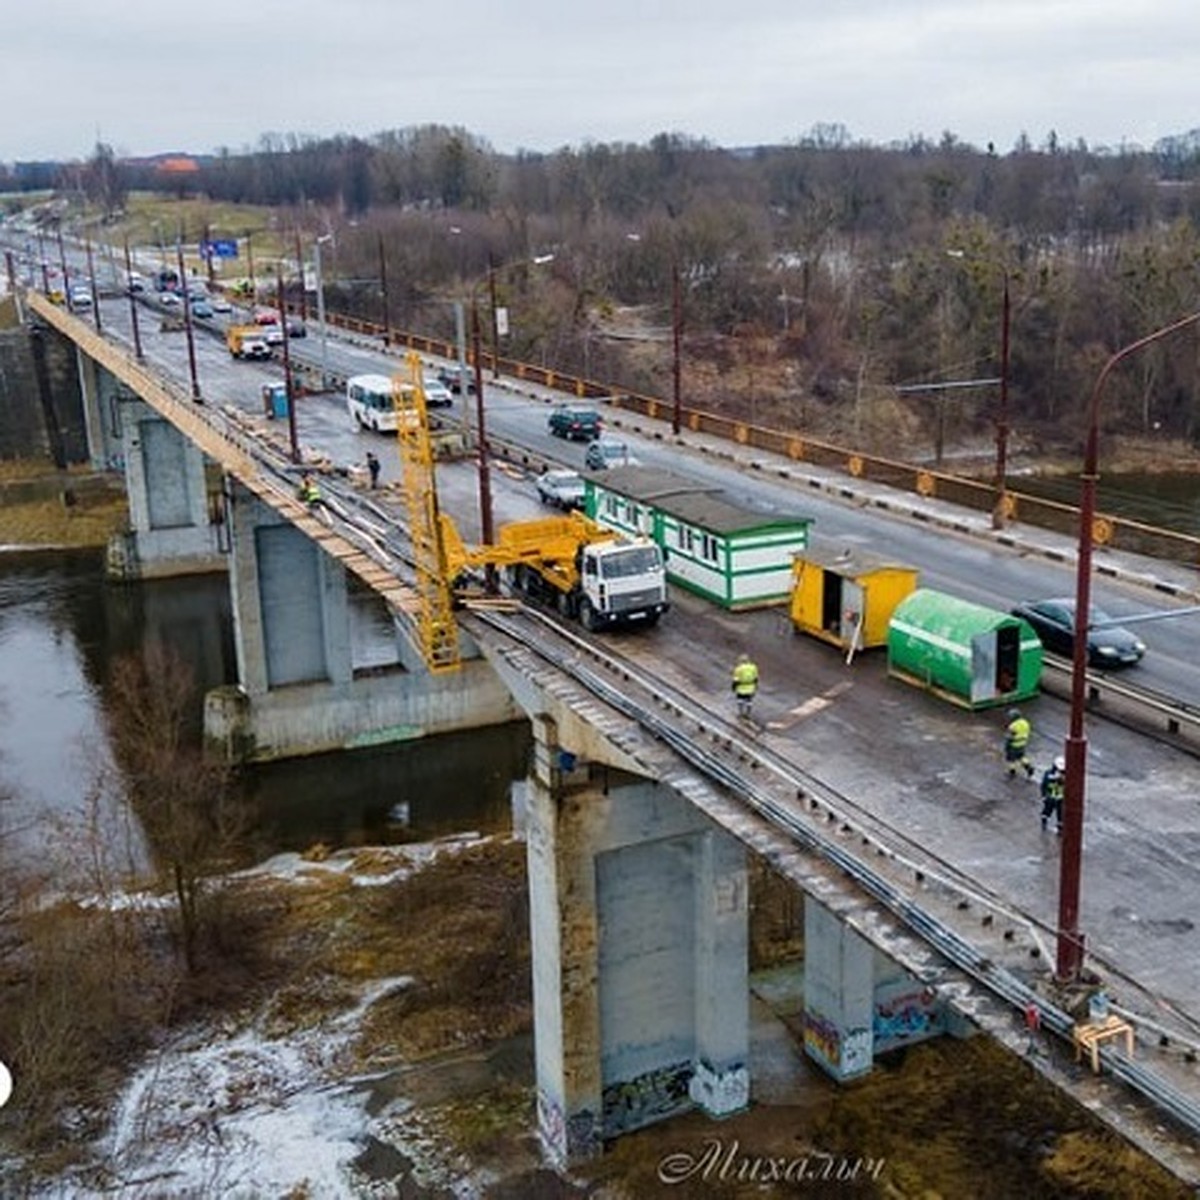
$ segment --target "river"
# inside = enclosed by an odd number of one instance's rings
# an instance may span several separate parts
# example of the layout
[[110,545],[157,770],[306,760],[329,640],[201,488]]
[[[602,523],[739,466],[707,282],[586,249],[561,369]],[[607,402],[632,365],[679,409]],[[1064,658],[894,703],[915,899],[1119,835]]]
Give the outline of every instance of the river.
[[[218,576],[122,585],[105,580],[102,551],[54,551],[0,554],[0,832],[25,855],[42,856],[72,840],[65,831],[78,830],[89,813],[101,819],[107,837],[128,843],[135,860],[145,857],[137,830],[127,820],[117,772],[113,770],[106,725],[106,688],[114,661],[158,638],[184,658],[197,683],[197,693],[237,680],[227,580]],[[332,847],[417,840],[468,830],[487,832],[509,827],[511,784],[524,776],[530,736],[524,724],[420,740],[395,747],[323,755],[247,769],[239,781],[253,812],[247,850],[257,856],[324,843]],[[369,663],[380,656],[381,632],[362,620],[356,624],[356,663]],[[198,695],[195,733],[199,736],[201,713]]]

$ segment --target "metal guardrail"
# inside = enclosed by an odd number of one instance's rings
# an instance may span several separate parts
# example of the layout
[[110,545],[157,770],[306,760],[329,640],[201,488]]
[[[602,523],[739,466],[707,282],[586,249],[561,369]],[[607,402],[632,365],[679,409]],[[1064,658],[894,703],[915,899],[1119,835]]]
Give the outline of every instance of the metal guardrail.
[[[681,426],[689,430],[841,472],[850,476],[991,514],[999,499],[994,485],[809,438],[800,432],[775,429],[686,406],[680,409]],[[654,420],[667,421],[673,419],[673,404],[663,398],[629,391],[550,368],[492,355],[485,348],[480,355],[483,369],[598,402]],[[1113,514],[1097,514],[1093,534],[1096,545],[1200,567],[1200,537],[1152,526]],[[1008,488],[1006,492],[1009,519],[1071,536],[1078,532],[1079,508]],[[459,351],[453,343],[335,314],[326,314],[329,325],[404,347],[454,361]],[[475,361],[468,349],[468,363]]]
[[[1023,1017],[1032,1005],[1039,1011],[1042,1028],[1071,1045],[1076,1022],[1074,1018],[928,911],[844,845],[818,832],[775,798],[754,771],[725,761],[687,730],[630,697],[630,676],[649,694],[662,694],[663,681],[641,679],[625,660],[618,664],[622,685],[613,684],[588,667],[577,651],[558,653],[546,638],[528,637],[511,619],[500,613],[475,612],[474,618],[512,637],[574,679],[616,711],[624,714],[672,749],[686,763],[742,801],[753,812],[820,859],[829,862],[946,959]],[[1099,1047],[1099,1057],[1113,1074],[1193,1135],[1200,1136],[1200,1104],[1149,1069],[1108,1048]],[[821,803],[837,810],[821,782],[792,764],[788,769],[804,795],[821,796]],[[741,757],[759,757],[754,747],[742,746]],[[557,630],[571,642],[577,635]],[[590,644],[587,652],[603,659]],[[675,704],[685,703],[676,695]]]
[[[1087,702],[1091,709],[1098,710],[1108,702],[1104,715],[1139,730],[1166,738],[1177,748],[1193,754],[1200,754],[1200,707],[1179,699],[1132,684],[1104,672],[1088,671],[1086,675]],[[1072,665],[1069,660],[1046,654],[1043,660],[1042,688],[1056,695],[1070,696]]]

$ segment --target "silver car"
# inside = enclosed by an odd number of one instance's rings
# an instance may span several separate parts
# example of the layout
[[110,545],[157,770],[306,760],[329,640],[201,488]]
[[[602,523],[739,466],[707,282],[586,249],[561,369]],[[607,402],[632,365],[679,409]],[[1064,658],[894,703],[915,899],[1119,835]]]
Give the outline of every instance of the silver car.
[[583,508],[586,488],[582,477],[577,471],[556,468],[548,470],[538,477],[536,484],[539,497],[542,503],[565,510],[578,509]]

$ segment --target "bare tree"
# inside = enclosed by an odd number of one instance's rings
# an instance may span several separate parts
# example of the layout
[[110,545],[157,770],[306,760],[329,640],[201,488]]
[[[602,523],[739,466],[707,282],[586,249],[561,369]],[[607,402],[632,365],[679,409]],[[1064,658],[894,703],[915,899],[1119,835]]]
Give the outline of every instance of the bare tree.
[[143,826],[153,859],[172,887],[177,903],[181,947],[189,973],[196,971],[198,940],[202,925],[201,906],[206,878],[228,861],[240,826],[240,809],[231,796],[229,765],[206,753],[194,730],[195,687],[190,671],[176,654],[160,644],[152,644],[140,655],[119,660],[113,672],[113,733],[115,754],[125,774],[130,798]]

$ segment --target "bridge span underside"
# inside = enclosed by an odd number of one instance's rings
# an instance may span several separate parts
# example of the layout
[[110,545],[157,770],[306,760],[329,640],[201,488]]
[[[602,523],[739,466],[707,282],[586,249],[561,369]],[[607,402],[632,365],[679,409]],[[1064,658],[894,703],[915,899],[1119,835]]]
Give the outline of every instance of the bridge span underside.
[[[539,1132],[548,1157],[558,1165],[595,1153],[604,1141],[696,1106],[717,1117],[741,1110],[751,1101],[747,847],[758,851],[778,838],[637,726],[514,648],[480,641],[488,657],[533,722],[535,752],[521,825],[528,844]],[[871,1070],[875,1053],[945,1032],[968,1033],[966,1022],[947,1019],[943,998],[842,920],[837,889],[825,888],[823,902],[805,895],[806,960],[803,974],[805,1050],[812,1060],[835,1079],[848,1079]]]
[[389,669],[356,670],[353,658],[352,617],[346,568],[311,536],[245,488],[231,481],[228,517],[230,532],[230,575],[239,684],[208,694],[204,732],[234,760],[257,761],[382,744],[461,729],[508,723],[521,715],[513,700],[485,660],[468,656],[453,676],[428,673],[397,620],[393,620],[396,661]]

